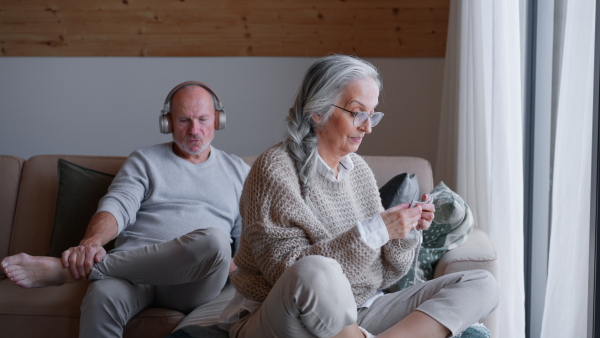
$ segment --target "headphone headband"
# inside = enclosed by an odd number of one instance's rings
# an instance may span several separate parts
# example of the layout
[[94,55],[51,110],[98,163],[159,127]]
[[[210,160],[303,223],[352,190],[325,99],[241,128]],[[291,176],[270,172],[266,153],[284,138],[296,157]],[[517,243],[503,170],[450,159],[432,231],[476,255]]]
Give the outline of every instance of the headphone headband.
[[204,83],[196,81],[187,81],[175,86],[166,97],[159,121],[159,127],[161,132],[167,134],[172,132],[172,127],[170,124],[169,119],[166,115],[170,112],[170,106],[172,98],[179,90],[185,87],[193,85],[199,86],[208,91],[211,95],[213,100],[215,111],[215,130],[221,130],[225,128],[225,123],[226,121],[224,108],[217,94],[211,87]]

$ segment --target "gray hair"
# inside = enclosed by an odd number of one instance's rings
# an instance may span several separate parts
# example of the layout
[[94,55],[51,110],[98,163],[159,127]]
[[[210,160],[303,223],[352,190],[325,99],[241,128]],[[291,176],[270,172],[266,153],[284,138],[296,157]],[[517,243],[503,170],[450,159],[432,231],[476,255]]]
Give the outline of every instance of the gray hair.
[[[297,170],[304,199],[311,208],[316,211],[310,201],[310,182],[316,172],[316,166],[318,158],[316,129],[321,128],[326,125],[333,111],[333,106],[341,97],[346,86],[352,82],[364,79],[373,79],[381,92],[382,88],[381,76],[373,64],[356,57],[336,54],[323,57],[312,64],[305,75],[304,79],[296,97],[294,105],[290,109],[287,119],[287,137],[284,144],[288,152],[293,160]],[[323,117],[317,126],[312,118],[312,113]]]

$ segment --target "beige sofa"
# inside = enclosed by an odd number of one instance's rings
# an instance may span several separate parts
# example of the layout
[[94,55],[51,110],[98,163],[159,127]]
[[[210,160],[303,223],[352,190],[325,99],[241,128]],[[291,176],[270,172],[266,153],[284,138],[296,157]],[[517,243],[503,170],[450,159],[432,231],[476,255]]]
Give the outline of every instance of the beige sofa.
[[[62,158],[85,167],[112,174],[116,173],[124,161],[125,157],[56,155],[40,155],[27,160],[10,156],[0,156],[0,258],[22,252],[34,255],[44,255],[48,254],[57,190],[57,159]],[[22,289],[13,285],[9,280],[1,276],[0,285],[0,337],[77,337],[80,311],[79,307],[89,282],[79,282],[61,286],[36,289]],[[215,323],[221,310],[233,295],[234,289],[228,284],[217,299],[198,308],[186,316],[180,312],[159,308],[146,309],[133,318],[125,328],[125,337],[163,337],[178,328],[191,324],[211,325]],[[497,271],[496,253],[487,235],[479,229],[475,229],[463,245],[446,253],[435,268],[435,277],[448,273],[479,268],[486,269],[495,275]],[[403,172],[417,173],[421,190],[428,193],[433,187],[431,166],[426,160],[412,157],[398,157],[364,156],[373,170],[380,186],[396,175]],[[493,334],[496,329],[496,316],[493,314],[483,321]],[[251,164],[255,158],[247,157],[245,161]]]

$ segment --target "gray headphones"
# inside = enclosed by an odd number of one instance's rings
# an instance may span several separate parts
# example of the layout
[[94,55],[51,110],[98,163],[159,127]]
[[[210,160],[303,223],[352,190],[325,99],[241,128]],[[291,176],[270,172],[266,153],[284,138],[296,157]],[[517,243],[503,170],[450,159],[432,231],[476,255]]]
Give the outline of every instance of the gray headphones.
[[172,126],[168,116],[166,116],[170,111],[170,106],[171,100],[175,93],[182,88],[192,85],[197,85],[207,90],[212,96],[215,108],[215,130],[221,130],[225,128],[226,118],[222,104],[218,96],[214,90],[204,83],[195,81],[188,81],[178,85],[171,90],[167,96],[164,103],[164,107],[159,118],[159,128],[161,133],[166,134],[172,133]]

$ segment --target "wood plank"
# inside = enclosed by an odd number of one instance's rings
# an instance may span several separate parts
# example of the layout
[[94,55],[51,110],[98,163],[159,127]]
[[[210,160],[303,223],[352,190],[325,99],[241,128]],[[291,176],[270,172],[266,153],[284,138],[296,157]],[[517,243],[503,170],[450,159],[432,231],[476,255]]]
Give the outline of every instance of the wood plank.
[[439,57],[445,54],[449,0],[397,1],[338,0],[334,1],[250,0],[195,1],[183,0],[120,0],[93,2],[66,0],[34,0],[28,1],[4,0],[0,5],[0,55],[9,56],[228,56],[319,56],[334,52],[353,53],[363,57]]
[[341,0],[226,0],[213,1],[203,0],[198,1],[182,0],[101,0],[89,1],[67,0],[3,0],[0,4],[0,11],[7,10],[65,10],[105,10],[116,9],[120,10],[161,9],[174,9],[203,10],[207,11],[231,8],[235,10],[250,9],[258,10],[287,8],[292,9],[304,9],[308,8],[331,9],[347,8],[354,9],[380,7],[393,9],[432,8],[449,7],[449,1],[445,0]]

